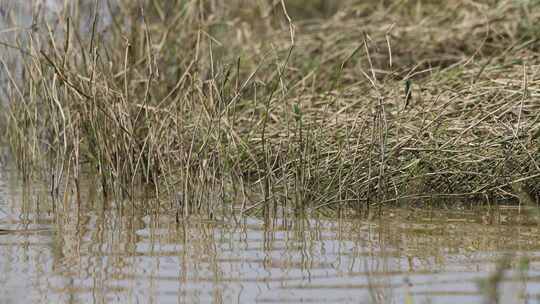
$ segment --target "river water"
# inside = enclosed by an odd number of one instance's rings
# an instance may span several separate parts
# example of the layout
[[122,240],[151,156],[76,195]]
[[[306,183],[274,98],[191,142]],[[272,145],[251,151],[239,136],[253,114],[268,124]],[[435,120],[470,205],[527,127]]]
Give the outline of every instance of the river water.
[[535,303],[540,295],[540,231],[536,225],[505,224],[509,217],[518,215],[516,210],[501,210],[490,225],[476,212],[422,212],[411,209],[385,210],[384,216],[377,220],[307,218],[286,220],[278,219],[269,223],[250,217],[234,220],[211,221],[193,217],[176,222],[175,216],[146,208],[119,208],[115,202],[104,202],[90,190],[79,205],[71,198],[58,200],[53,204],[45,187],[25,186],[14,171],[5,166],[0,175],[0,303],[486,303],[490,303],[488,287],[506,257],[510,262],[496,288],[501,303]]

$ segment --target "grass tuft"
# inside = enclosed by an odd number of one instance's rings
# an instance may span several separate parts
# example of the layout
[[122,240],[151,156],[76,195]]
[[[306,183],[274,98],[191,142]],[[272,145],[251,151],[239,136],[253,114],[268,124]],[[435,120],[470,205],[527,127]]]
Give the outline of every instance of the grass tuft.
[[180,216],[199,211],[211,214],[227,206],[244,212],[260,210],[271,213],[283,210],[368,211],[374,206],[405,204],[438,200],[489,202],[526,197],[537,204],[540,196],[540,140],[538,72],[539,52],[537,20],[540,16],[540,7],[529,1],[379,1],[368,5],[361,1],[345,1],[341,4],[327,5],[325,1],[283,1],[271,6],[269,1],[144,1],[141,6],[132,1],[118,1],[118,6],[82,6],[68,1],[54,22],[45,20],[19,33],[21,64],[20,81],[12,80],[9,102],[8,139],[23,171],[29,174],[37,166],[51,175],[51,191],[57,192],[63,182],[78,184],[82,170],[95,174],[105,195],[119,193],[130,196],[141,185],[151,185],[157,195],[165,195]]

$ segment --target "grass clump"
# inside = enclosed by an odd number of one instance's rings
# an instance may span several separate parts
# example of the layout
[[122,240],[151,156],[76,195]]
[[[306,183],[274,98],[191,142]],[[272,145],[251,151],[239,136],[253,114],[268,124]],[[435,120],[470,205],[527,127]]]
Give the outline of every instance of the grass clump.
[[[82,169],[95,173],[105,193],[117,191],[128,195],[143,184],[176,201],[183,214],[199,210],[213,211],[225,201],[245,212],[266,206],[268,211],[283,209],[351,210],[365,211],[374,205],[405,203],[445,197],[488,201],[526,196],[533,202],[538,201],[540,174],[540,131],[537,81],[539,43],[535,21],[540,15],[539,5],[521,1],[478,1],[442,3],[438,1],[380,1],[368,5],[361,1],[344,1],[339,5],[326,6],[318,3],[247,1],[174,1],[118,2],[117,6],[83,8],[68,1],[54,23],[45,20],[31,31],[20,31],[19,48],[23,54],[21,81],[13,81],[9,104],[8,137],[19,164],[28,173],[35,164],[50,166],[52,190],[78,180]],[[46,154],[48,162],[35,162]]]

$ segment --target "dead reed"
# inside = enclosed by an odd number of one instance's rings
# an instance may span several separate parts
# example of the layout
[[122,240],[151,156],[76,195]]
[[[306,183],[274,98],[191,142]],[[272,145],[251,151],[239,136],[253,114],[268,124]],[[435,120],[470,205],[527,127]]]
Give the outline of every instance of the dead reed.
[[118,5],[82,7],[69,1],[54,23],[44,21],[20,34],[18,47],[23,54],[21,81],[12,80],[9,98],[8,139],[24,173],[47,170],[53,193],[65,185],[78,185],[81,172],[93,174],[106,195],[112,192],[130,195],[142,185],[151,185],[181,216],[197,211],[211,214],[221,207],[244,211],[263,210],[271,213],[304,209],[326,211],[346,210],[367,211],[374,206],[420,202],[469,200],[476,203],[526,197],[537,204],[540,192],[539,49],[538,5],[521,1],[468,1],[464,2],[380,1],[375,4],[345,0],[339,7],[324,7],[302,16],[304,2],[279,1],[272,5],[255,1],[144,1],[142,8],[133,1],[118,1]]

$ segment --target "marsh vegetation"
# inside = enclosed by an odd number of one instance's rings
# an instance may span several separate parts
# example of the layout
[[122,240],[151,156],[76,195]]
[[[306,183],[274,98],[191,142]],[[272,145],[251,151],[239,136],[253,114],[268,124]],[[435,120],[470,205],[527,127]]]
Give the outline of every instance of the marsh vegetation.
[[511,200],[537,204],[540,187],[540,140],[538,66],[540,7],[533,1],[469,1],[465,2],[413,1],[343,1],[331,5],[326,1],[226,1],[128,1],[84,3],[68,0],[46,19],[36,14],[30,27],[12,29],[13,40],[3,46],[20,51],[21,65],[11,71],[6,97],[7,139],[24,175],[48,179],[52,194],[78,185],[83,173],[94,177],[104,195],[136,196],[140,189],[150,190],[180,216],[198,212],[211,215],[221,208],[238,212],[293,212],[302,210],[370,212],[374,207],[452,202],[478,204]]
[[230,0],[0,1],[0,130],[10,152],[0,152],[0,293],[6,302],[195,302],[229,303],[282,302],[456,303],[460,301],[494,303],[528,303],[540,295],[538,282],[540,163],[540,4],[533,0],[420,1]]

